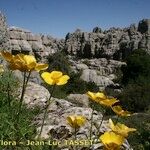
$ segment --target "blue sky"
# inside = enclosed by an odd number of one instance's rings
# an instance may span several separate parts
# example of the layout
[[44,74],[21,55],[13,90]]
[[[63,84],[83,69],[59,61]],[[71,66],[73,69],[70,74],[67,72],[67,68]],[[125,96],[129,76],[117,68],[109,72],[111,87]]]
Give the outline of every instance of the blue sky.
[[91,31],[96,26],[100,26],[103,30],[112,27],[126,27],[133,23],[138,23],[140,19],[146,18],[150,18],[150,0],[0,0],[0,10],[5,14],[7,18],[7,22],[9,26],[16,26],[24,28],[29,30],[35,33],[39,33],[48,34],[59,38],[64,37],[69,32],[74,32],[78,27],[84,31]]

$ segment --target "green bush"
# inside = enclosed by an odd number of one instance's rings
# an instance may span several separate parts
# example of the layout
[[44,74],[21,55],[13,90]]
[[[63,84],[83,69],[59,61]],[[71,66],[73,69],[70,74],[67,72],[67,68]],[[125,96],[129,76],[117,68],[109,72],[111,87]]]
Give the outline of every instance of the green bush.
[[146,51],[142,50],[138,49],[140,50],[136,50],[131,53],[132,54],[128,56],[126,60],[127,66],[123,66],[122,68],[123,76],[122,83],[126,85],[127,84],[132,80],[134,81],[140,76],[142,76],[146,78],[150,78],[150,56]]
[[64,52],[60,52],[62,51],[58,52],[57,52],[52,55],[49,55],[48,58],[49,67],[48,70],[51,71],[55,70],[60,71],[61,71],[66,74],[69,74],[71,70],[70,65],[70,63],[67,57]]
[[144,78],[145,77],[139,77],[136,81],[128,83],[128,85],[126,85],[123,91],[118,97],[126,108],[131,111],[136,112],[141,112],[145,111],[149,108],[150,104],[150,96],[149,92],[150,86],[150,78],[149,80]]
[[137,129],[137,131],[129,135],[128,140],[131,145],[133,149],[138,150],[149,150],[150,148],[150,121],[149,119],[150,115],[142,113],[143,114],[134,115],[128,118],[125,122],[127,125],[133,127]]
[[136,50],[131,53],[131,54],[126,60],[127,66],[125,66],[122,68],[123,76],[122,81],[123,87],[124,85],[123,92],[117,97],[120,99],[124,106],[126,106],[128,110],[136,112],[141,112],[147,110],[150,105],[150,96],[149,92],[150,86],[150,55],[145,52],[146,51],[140,50]]

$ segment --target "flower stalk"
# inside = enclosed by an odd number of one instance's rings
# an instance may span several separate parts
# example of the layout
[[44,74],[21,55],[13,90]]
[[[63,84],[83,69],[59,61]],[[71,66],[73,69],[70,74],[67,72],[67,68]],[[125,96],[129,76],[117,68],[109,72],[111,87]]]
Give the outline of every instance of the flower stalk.
[[93,125],[93,118],[94,110],[92,109],[91,119],[90,130],[90,137],[89,137],[91,141],[92,135],[92,131],[93,127],[92,129]]
[[17,115],[17,124],[19,121],[20,115],[23,101],[24,95],[26,90],[27,84],[29,80],[31,74],[31,70],[26,78],[26,72],[24,72],[24,75],[22,76],[24,76],[22,88],[22,91],[20,99],[19,104]]
[[41,127],[40,132],[38,138],[40,138],[44,125],[44,121],[45,121],[48,109],[51,103],[51,99],[53,95],[55,87],[55,85],[53,85],[52,90],[50,96],[50,98],[48,100],[44,110],[45,110],[44,113]]

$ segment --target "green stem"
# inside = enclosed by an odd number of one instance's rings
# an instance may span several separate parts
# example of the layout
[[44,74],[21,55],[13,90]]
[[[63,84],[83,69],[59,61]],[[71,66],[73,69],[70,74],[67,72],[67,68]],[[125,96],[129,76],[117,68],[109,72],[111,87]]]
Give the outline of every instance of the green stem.
[[[11,104],[10,91],[10,84],[8,80],[7,89],[7,93],[8,101],[9,111],[11,111]],[[9,79],[10,79],[11,73],[10,71],[8,74]]]
[[[74,132],[74,139],[76,142],[77,138],[77,129],[75,125]],[[77,150],[77,146],[75,145],[74,149]]]
[[17,122],[18,124],[19,120],[20,115],[23,102],[23,100],[25,92],[27,85],[28,82],[31,74],[31,70],[26,78],[26,72],[24,72],[24,76],[23,83],[21,96],[20,100],[19,105],[17,116]]
[[102,118],[98,128],[98,135],[100,133],[100,129],[104,119],[104,114],[102,114]]
[[31,71],[30,71],[27,78],[25,85],[25,89],[26,87],[28,82],[31,74]]
[[55,87],[55,85],[53,85],[52,92],[51,92],[49,100],[47,101],[47,105],[46,105],[44,114],[41,127],[40,132],[38,138],[40,138],[43,128],[45,119],[46,119],[46,115],[48,110],[48,108],[51,103],[51,101],[50,101],[54,91]]
[[94,110],[92,109],[91,119],[90,132],[90,141],[92,137],[92,130],[93,122],[93,118]]
[[20,99],[19,104],[17,115],[17,124],[19,122],[19,118],[22,104],[23,99],[25,91],[25,84],[26,80],[25,82],[26,78],[26,72],[24,72],[23,78],[23,82],[21,95]]
[[101,126],[103,122],[106,110],[103,108],[102,111],[102,118],[99,125],[97,129],[98,129],[98,135],[97,135],[99,138],[100,130]]

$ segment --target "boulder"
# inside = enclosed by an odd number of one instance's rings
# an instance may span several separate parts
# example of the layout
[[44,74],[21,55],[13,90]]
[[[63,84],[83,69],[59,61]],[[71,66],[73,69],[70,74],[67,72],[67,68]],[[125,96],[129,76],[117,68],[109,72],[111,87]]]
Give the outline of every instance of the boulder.
[[71,94],[67,96],[67,99],[71,102],[82,107],[89,107],[89,100],[87,95],[85,94]]

